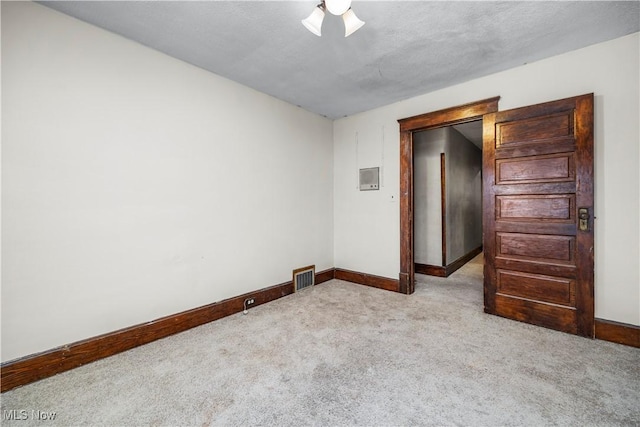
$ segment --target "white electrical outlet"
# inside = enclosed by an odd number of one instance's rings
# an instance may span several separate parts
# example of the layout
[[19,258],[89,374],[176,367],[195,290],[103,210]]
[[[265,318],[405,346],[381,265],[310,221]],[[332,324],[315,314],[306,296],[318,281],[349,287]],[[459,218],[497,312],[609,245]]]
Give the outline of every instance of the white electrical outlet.
[[255,303],[255,302],[254,298],[246,298],[244,302],[244,307],[243,314],[248,314],[248,307],[253,304]]

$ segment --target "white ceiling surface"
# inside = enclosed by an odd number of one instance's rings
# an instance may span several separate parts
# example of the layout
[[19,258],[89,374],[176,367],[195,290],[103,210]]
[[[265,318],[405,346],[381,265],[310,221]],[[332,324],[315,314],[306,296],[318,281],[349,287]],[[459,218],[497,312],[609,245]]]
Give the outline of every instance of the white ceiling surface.
[[353,1],[353,10],[367,24],[349,38],[344,38],[344,27],[340,17],[326,14],[321,37],[314,36],[300,24],[320,0],[308,1],[68,1],[40,2],[47,6],[88,22],[237,82],[332,119],[354,114],[544,58],[640,31],[640,1],[513,1],[501,2],[479,1]]

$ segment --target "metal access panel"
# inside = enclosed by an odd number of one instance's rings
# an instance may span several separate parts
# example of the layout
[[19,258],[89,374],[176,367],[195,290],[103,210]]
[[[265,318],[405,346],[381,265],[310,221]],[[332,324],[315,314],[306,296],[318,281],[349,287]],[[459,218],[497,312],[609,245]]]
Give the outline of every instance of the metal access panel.
[[372,168],[365,168],[359,170],[359,185],[360,191],[379,190],[379,167],[374,167]]

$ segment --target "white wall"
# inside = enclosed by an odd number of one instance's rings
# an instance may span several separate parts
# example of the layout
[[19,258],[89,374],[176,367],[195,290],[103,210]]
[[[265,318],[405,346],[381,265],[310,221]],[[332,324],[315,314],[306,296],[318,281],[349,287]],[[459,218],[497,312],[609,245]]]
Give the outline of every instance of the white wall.
[[314,263],[319,271],[333,267],[332,122],[326,119],[247,88],[37,4],[2,1],[2,361],[6,361],[290,280],[293,269]]
[[[362,114],[350,118],[334,122],[334,245],[335,267],[348,269],[383,276],[397,278],[399,251],[398,231],[396,227],[399,223],[398,191],[399,187],[398,171],[399,155],[398,130],[397,123],[381,118],[371,122],[369,114]],[[380,166],[381,170],[380,191],[358,191],[358,169],[362,168]],[[351,126],[342,126],[348,122]]]
[[[397,278],[399,270],[399,203],[390,203],[390,195],[397,195],[399,188],[399,119],[500,95],[499,108],[505,110],[592,92],[595,96],[595,117],[596,267],[595,300],[596,317],[633,324],[640,325],[640,224],[639,81],[639,37],[637,33],[631,35],[488,76],[343,119],[334,122],[334,253],[336,267]],[[351,180],[356,167],[353,151],[354,134],[381,141],[380,129],[384,129],[384,164],[386,180],[386,190],[365,198],[355,190]],[[372,142],[372,153],[380,150]],[[376,233],[371,233],[370,225],[376,225]],[[365,221],[353,220],[365,216]]]

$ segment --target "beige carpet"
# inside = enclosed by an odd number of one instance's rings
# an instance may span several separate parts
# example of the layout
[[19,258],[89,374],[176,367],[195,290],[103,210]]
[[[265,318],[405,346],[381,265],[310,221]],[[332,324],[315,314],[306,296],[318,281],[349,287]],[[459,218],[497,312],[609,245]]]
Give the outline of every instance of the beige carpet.
[[[420,276],[415,295],[407,296],[335,280],[250,310],[248,315],[239,314],[3,394],[2,398],[3,426],[95,425],[213,425],[230,426],[253,425],[295,426],[306,425],[459,425],[482,426],[505,425],[640,425],[640,350],[602,341],[585,339],[484,314],[482,310],[482,270],[480,256],[448,279]],[[56,412],[55,420],[38,421],[34,411]],[[6,420],[12,414],[27,414],[26,420]]]

